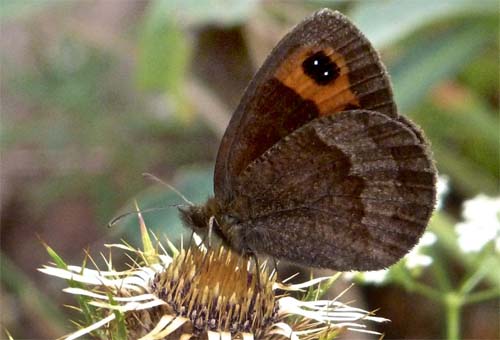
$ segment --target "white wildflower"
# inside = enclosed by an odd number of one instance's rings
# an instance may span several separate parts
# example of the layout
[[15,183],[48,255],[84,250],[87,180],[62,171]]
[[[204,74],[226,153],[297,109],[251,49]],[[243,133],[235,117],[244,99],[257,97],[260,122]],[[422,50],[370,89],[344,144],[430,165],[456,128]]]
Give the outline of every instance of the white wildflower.
[[350,280],[354,279],[365,283],[372,284],[381,284],[385,282],[388,276],[389,269],[382,269],[384,270],[371,271],[361,272],[353,271],[344,273],[343,276],[345,279]]
[[455,230],[458,235],[458,244],[461,250],[466,253],[474,252],[478,252],[489,242],[494,240],[496,251],[500,252],[500,197],[492,198],[484,195],[480,195],[475,198],[467,201],[464,204],[462,214],[464,221],[456,224]]
[[409,254],[407,254],[404,261],[407,268],[412,269],[419,267],[426,267],[432,264],[432,257],[427,255],[422,252],[423,248],[428,247],[432,245],[437,241],[437,237],[434,233],[427,231],[421,238],[418,244],[411,250]]
[[449,180],[448,176],[444,175],[439,175],[437,181],[437,199],[436,210],[441,210],[443,206],[444,202],[449,191]]

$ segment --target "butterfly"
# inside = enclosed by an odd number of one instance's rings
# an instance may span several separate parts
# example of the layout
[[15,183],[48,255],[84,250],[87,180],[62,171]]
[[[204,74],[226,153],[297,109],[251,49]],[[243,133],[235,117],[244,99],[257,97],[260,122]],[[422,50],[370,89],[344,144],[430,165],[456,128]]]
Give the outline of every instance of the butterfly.
[[216,161],[214,179],[214,195],[205,204],[179,208],[184,223],[199,232],[206,232],[209,228],[234,250],[243,255],[261,254],[303,265],[338,270],[375,270],[388,267],[403,257],[418,241],[427,225],[434,208],[436,192],[436,170],[427,141],[419,127],[398,113],[388,75],[375,49],[355,25],[339,12],[323,9],[302,21],[278,43],[248,86],[222,138]]

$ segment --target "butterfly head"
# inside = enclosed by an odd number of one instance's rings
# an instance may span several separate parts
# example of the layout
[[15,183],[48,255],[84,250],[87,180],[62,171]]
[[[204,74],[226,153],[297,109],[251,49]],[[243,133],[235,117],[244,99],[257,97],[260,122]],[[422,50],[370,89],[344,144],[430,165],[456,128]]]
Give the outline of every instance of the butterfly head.
[[211,198],[203,205],[187,205],[179,206],[178,208],[181,218],[186,226],[190,227],[192,229],[197,233],[202,235],[207,234],[211,216],[218,217],[220,208],[215,199]]
[[181,217],[185,225],[204,238],[209,237],[210,227],[212,228],[212,232],[218,236],[215,240],[221,242],[241,254],[253,253],[252,249],[248,249],[248,245],[240,218],[232,214],[227,213],[221,204],[215,198],[211,198],[203,205],[191,205],[178,207]]

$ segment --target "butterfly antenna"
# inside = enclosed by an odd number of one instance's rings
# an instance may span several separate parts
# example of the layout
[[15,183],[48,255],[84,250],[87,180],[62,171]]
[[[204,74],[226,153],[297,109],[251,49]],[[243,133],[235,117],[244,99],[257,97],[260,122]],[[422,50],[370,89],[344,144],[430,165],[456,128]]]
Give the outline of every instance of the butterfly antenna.
[[164,207],[158,207],[145,209],[141,209],[124,213],[114,218],[109,222],[108,223],[108,228],[112,227],[118,222],[124,218],[130,215],[135,215],[139,213],[146,213],[156,211],[164,210],[171,207],[178,207],[181,205],[177,204],[175,205],[171,205]]
[[175,187],[161,179],[154,175],[149,173],[143,173],[142,175],[145,177],[147,177],[164,185],[170,189],[175,193],[183,200],[188,204],[191,206],[194,206],[194,203],[190,201],[178,190]]

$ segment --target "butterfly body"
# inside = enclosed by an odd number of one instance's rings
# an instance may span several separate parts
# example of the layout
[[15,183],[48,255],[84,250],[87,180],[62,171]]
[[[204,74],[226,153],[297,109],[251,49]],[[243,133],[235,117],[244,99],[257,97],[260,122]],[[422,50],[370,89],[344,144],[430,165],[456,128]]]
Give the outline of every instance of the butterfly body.
[[242,254],[264,254],[304,265],[342,270],[372,270],[384,268],[396,262],[415,245],[426,227],[434,206],[436,172],[426,140],[419,128],[398,113],[393,101],[390,81],[377,53],[361,32],[340,13],[323,9],[305,20],[282,39],[251,82],[224,135],[217,158],[214,180],[215,196],[202,206],[193,206],[180,210],[185,223],[198,231],[207,231],[209,227],[230,247]]

